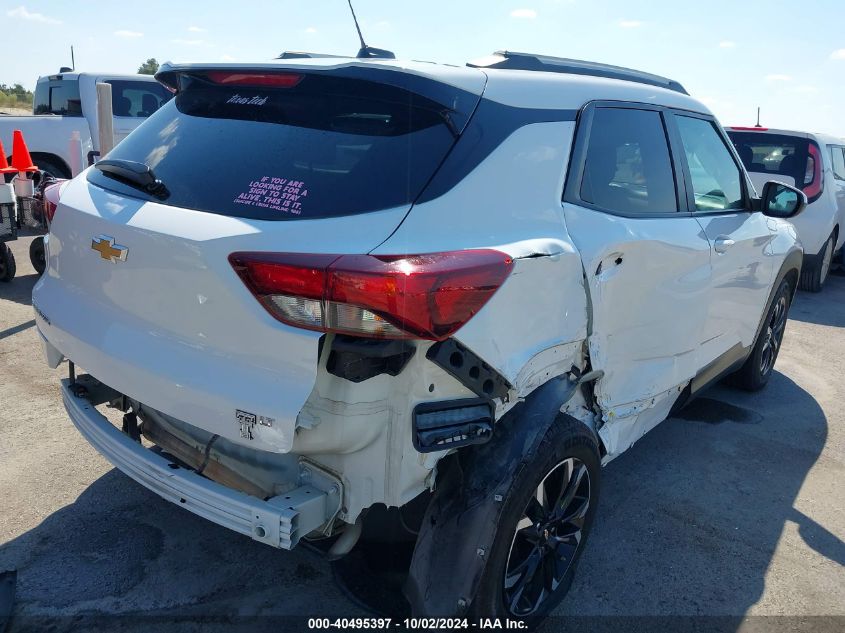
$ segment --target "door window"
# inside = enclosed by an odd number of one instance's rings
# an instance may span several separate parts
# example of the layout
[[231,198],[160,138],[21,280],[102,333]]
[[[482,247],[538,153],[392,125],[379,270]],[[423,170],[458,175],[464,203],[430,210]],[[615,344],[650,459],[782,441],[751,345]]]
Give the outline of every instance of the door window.
[[845,180],[845,148],[834,146],[830,148],[832,157],[832,168],[834,175],[837,180]]
[[744,208],[742,181],[742,174],[724,142],[711,121],[685,116],[676,116],[676,119],[688,164],[691,178],[696,210],[703,211],[714,211]]
[[172,97],[171,93],[159,83],[150,81],[114,80],[107,81],[112,87],[112,106],[114,116],[144,118],[150,116]]
[[598,107],[594,112],[580,193],[581,199],[609,211],[633,215],[672,212],[678,211],[674,174],[661,114],[657,111]]

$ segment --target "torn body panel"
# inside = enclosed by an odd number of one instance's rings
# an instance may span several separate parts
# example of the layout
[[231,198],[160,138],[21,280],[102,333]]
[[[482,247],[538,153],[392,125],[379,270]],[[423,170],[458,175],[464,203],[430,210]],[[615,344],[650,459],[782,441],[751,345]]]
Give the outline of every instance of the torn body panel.
[[[632,438],[640,437],[638,426],[650,428],[656,412],[670,409],[675,395],[710,360],[700,357],[711,277],[710,244],[694,217],[678,217],[669,222],[664,219],[625,218],[566,204],[565,213],[567,227],[582,256],[590,304],[589,355],[592,369],[605,371],[603,377],[596,382],[594,392],[605,421],[611,421],[619,431],[613,433],[613,447],[628,447],[623,420],[630,421]],[[608,454],[618,453],[608,446]]]
[[602,460],[603,465],[607,463],[631,447],[637,441],[661,422],[666,419],[688,382],[686,382],[666,391],[642,400],[613,408],[603,412],[598,434],[605,451]]
[[565,231],[560,202],[574,124],[569,121],[552,121],[526,125],[515,130],[503,143],[445,195],[416,205],[391,237],[373,251],[373,255],[473,248],[494,248],[514,258],[513,272],[491,299],[453,338],[471,350],[503,376],[521,397],[540,384],[532,369],[525,369],[531,360],[550,349],[557,349],[558,365],[568,370],[578,359],[574,352],[569,364],[561,358],[586,338],[586,303],[580,257]]

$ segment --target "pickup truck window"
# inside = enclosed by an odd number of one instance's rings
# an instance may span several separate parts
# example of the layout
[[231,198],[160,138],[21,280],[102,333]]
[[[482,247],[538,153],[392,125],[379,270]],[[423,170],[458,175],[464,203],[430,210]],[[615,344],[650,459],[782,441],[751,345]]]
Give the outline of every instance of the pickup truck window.
[[114,116],[145,118],[150,116],[173,96],[169,91],[160,84],[156,82],[124,80],[110,80],[106,82],[112,86],[112,106]]
[[[260,85],[228,85],[199,77],[183,77],[179,93],[112,150],[108,158],[144,163],[166,186],[170,194],[164,204],[230,216],[263,220],[297,220],[352,215],[412,204],[456,140],[445,106],[408,90],[371,81],[316,75],[280,75],[281,79],[292,78],[291,85],[284,87]],[[133,197],[154,199],[100,171],[90,170],[87,179],[98,186]]]
[[65,116],[82,116],[81,100],[78,81],[74,79],[54,80],[41,82],[37,84],[34,96],[33,110],[34,114],[39,115],[49,114]]

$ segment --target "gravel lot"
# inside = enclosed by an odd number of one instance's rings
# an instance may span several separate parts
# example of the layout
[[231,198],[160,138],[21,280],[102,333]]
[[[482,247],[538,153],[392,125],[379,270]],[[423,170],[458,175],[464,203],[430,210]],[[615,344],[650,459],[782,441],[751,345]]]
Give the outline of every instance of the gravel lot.
[[[845,276],[835,276],[821,295],[799,294],[792,309],[783,350],[769,388],[753,396],[721,387],[662,425],[605,469],[598,520],[571,592],[557,612],[571,616],[727,616],[719,621],[725,630],[771,630],[777,624],[789,624],[782,630],[845,630],[845,415],[840,407],[845,400]],[[28,260],[29,237],[10,244],[18,261],[18,278],[0,288],[0,569],[18,569],[17,599],[10,630],[25,631],[50,623],[54,631],[99,629],[93,614],[107,614],[106,629],[161,631],[164,621],[136,617],[189,617],[165,627],[169,630],[230,629],[250,616],[281,615],[358,616],[366,614],[334,583],[329,565],[310,551],[280,552],[220,528],[158,498],[111,467],[78,435],[61,406],[58,384],[66,369],[49,370],[43,362],[29,299],[36,277]],[[626,620],[588,619],[578,621],[641,629],[652,620],[635,617]],[[250,631],[271,619],[248,620]],[[561,628],[562,620],[551,620],[546,630]],[[757,615],[794,617],[741,619]]]

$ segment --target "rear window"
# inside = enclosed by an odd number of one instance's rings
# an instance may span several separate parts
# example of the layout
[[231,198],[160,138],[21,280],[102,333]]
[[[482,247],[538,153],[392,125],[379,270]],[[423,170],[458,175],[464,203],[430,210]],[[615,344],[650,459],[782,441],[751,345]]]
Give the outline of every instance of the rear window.
[[78,80],[74,79],[63,80],[59,79],[50,79],[52,80],[39,82],[36,87],[33,102],[33,111],[35,115],[51,114],[65,116],[82,116],[80,93]]
[[[734,144],[743,163],[748,171],[776,175],[784,175],[793,178],[796,186],[801,187],[809,183],[812,179],[812,171],[807,175],[808,157],[808,140],[803,138],[759,132],[736,132],[728,130],[728,135]],[[805,175],[810,177],[805,181]]]
[[[318,75],[292,75],[275,83],[289,86],[254,85],[272,83],[258,78],[249,86],[255,75],[210,72],[206,75],[181,76],[179,92],[110,152],[109,157],[146,163],[171,192],[164,204],[231,216],[265,220],[311,219],[356,214],[410,204],[419,195],[456,139],[448,108],[404,88],[364,80]],[[89,170],[89,181],[128,196],[146,198],[145,194],[96,170]]]
[[107,81],[112,87],[112,106],[114,116],[144,118],[151,116],[155,112],[172,97],[172,93],[159,83],[154,81],[120,80],[111,80]]

